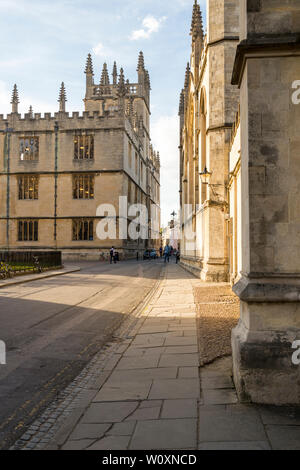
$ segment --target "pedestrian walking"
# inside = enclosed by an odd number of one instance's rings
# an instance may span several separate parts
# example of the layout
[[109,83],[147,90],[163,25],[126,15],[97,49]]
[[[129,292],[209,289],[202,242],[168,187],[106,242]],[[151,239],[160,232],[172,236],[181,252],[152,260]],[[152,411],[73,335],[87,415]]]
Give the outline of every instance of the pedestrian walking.
[[177,250],[176,255],[176,263],[177,265],[180,260],[180,252],[181,251]]
[[169,245],[166,245],[165,249],[164,250],[164,261],[166,264],[167,260],[169,263],[170,253],[170,249]]
[[114,247],[112,246],[110,250],[110,263],[111,265],[114,258],[115,254],[115,252]]
[[161,246],[159,250],[160,254],[161,259],[163,255],[163,249]]

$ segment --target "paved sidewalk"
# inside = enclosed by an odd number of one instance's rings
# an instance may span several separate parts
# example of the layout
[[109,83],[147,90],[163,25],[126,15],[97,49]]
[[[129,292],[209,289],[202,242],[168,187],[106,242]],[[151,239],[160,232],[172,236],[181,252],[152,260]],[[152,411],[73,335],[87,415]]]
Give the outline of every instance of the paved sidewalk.
[[[280,408],[242,404],[238,403],[232,380],[231,357],[221,358],[206,366],[199,368],[199,353],[193,288],[199,286],[200,281],[177,265],[170,263],[156,293],[145,309],[140,308],[135,323],[119,336],[109,349],[108,361],[103,360],[101,351],[91,365],[91,372],[85,370],[83,378],[69,387],[77,393],[81,388],[84,399],[74,398],[67,392],[65,401],[73,410],[70,416],[62,411],[61,418],[66,424],[55,430],[51,428],[61,410],[50,408],[46,412],[37,436],[34,425],[14,448],[38,448],[72,450],[109,450],[162,449],[207,450],[230,449],[236,450],[285,449],[300,449],[300,408]],[[46,431],[46,438],[41,435]],[[49,443],[50,435],[54,437]]]
[[177,449],[195,449],[197,445],[197,429],[198,407],[200,400],[200,391],[198,369],[199,362],[196,329],[196,318],[192,284],[195,278],[171,263],[167,268],[167,278],[163,280],[159,289],[144,315],[136,332],[130,341],[122,345],[115,356],[116,364],[111,374],[97,394],[62,448],[67,449]]
[[231,358],[220,359],[211,365],[199,369],[199,360],[193,287],[200,282],[177,265],[171,264],[166,267],[166,276],[141,321],[135,335],[120,346],[115,356],[115,367],[61,447],[63,449],[113,450],[138,449],[245,449],[300,448],[300,417],[295,410],[285,410],[279,413],[266,407],[239,404],[231,378]]

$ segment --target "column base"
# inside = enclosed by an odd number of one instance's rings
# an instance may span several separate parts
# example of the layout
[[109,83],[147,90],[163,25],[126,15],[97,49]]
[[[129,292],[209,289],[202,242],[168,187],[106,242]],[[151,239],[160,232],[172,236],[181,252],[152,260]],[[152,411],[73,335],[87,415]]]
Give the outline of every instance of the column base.
[[224,260],[213,262],[206,262],[205,260],[194,257],[181,256],[180,264],[184,268],[202,280],[208,282],[228,282],[229,277],[228,270],[228,266]]
[[[296,350],[292,348],[293,341],[300,340],[300,302],[290,301],[280,301],[276,297],[284,292],[290,300],[296,297],[299,286],[295,285],[279,284],[275,285],[266,281],[257,283],[243,278],[233,289],[242,298],[250,297],[248,301],[241,300],[241,317],[237,326],[232,332],[233,369],[235,386],[240,400],[257,403],[280,405],[300,405],[300,364],[293,364],[292,357]],[[255,297],[260,300],[254,301]]]

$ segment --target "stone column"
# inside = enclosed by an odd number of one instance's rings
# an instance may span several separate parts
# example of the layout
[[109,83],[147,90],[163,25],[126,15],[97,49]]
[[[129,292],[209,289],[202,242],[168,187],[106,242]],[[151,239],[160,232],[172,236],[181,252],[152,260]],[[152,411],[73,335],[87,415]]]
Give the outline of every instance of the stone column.
[[242,279],[232,288],[241,300],[241,316],[238,326],[233,330],[232,339],[235,384],[240,398],[259,403],[282,404],[300,404],[300,364],[295,363],[295,340],[300,340],[300,101],[296,85],[300,77],[300,2],[292,0],[281,1],[257,0],[240,0],[240,19],[241,41],[237,49],[232,83],[240,86],[241,125],[242,231]]

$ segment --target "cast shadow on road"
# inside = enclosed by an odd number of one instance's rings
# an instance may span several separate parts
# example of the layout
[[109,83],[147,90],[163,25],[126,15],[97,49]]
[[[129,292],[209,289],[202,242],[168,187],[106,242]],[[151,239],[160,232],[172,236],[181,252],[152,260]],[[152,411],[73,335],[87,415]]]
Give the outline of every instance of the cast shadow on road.
[[62,390],[71,383],[74,379],[97,353],[108,343],[113,340],[113,333],[122,323],[128,315],[115,311],[109,311],[77,306],[73,307],[68,305],[41,301],[11,298],[6,309],[0,308],[1,339],[6,343],[6,365],[0,365],[0,449],[7,448],[22,434],[26,431],[26,426],[34,421],[37,417],[58,394]]

